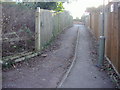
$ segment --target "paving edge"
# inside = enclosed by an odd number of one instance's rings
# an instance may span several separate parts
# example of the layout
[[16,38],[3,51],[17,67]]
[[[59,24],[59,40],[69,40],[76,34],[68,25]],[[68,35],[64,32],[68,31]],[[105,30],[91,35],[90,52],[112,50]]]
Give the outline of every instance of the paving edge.
[[76,42],[75,51],[72,62],[66,73],[64,74],[62,79],[61,80],[58,84],[56,88],[60,88],[64,82],[67,78],[71,71],[71,70],[73,67],[75,63],[77,55],[77,51],[79,42],[79,26],[77,29],[77,41]]

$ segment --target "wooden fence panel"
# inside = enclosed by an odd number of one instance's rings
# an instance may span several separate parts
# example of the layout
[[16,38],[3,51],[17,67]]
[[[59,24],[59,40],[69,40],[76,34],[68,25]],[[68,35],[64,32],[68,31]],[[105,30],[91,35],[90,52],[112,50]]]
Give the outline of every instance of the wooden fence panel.
[[[18,5],[16,5],[8,3],[3,3],[5,4],[0,4],[0,5],[4,6],[2,8],[3,13],[1,14],[3,18],[3,25],[2,30],[3,28],[2,35],[2,47],[0,46],[2,49],[2,53],[4,56],[2,57],[11,56],[17,53],[18,54],[24,52],[24,51],[29,52],[35,51],[35,47],[37,46],[35,41],[40,41],[40,46],[39,46],[41,49],[47,45],[49,44],[53,37],[57,36],[61,31],[67,27],[71,26],[72,25],[72,21],[73,19],[71,15],[67,12],[66,11],[58,14],[54,14],[56,13],[49,10],[45,10],[41,9],[40,12],[40,21],[37,17],[37,15],[35,15],[35,9],[31,9],[23,5],[24,6]],[[36,36],[35,28],[37,32],[36,26],[37,27],[39,27],[40,24],[40,30],[40,35],[38,34],[40,36],[40,40],[36,39],[35,35]],[[39,24],[34,22],[39,20],[40,22],[41,23]],[[36,18],[38,19],[35,19]]]
[[119,27],[120,23],[119,22],[120,19],[119,16],[120,18],[119,13],[120,11],[116,10],[113,12],[107,12],[107,16],[108,16],[106,23],[107,21],[107,28],[105,28],[106,32],[105,31],[106,35],[105,33],[106,39],[106,55],[115,67],[118,72],[120,72],[120,62],[119,64],[120,60],[120,56],[119,58],[120,52],[119,50],[120,46],[119,48],[120,42],[119,44],[120,38],[120,36],[119,31],[120,33]]
[[117,57],[117,39],[118,41],[117,34],[117,30],[115,17],[115,13],[112,13],[112,15],[113,19],[112,17],[113,21],[112,24],[113,22],[112,27],[111,33],[112,32],[111,38],[112,36],[111,41],[112,41],[111,44],[111,59],[110,59],[118,71],[118,67],[117,63],[118,65],[117,60],[118,62]]
[[118,68],[120,74],[120,6],[118,9]]
[[[113,12],[107,11],[109,12],[105,12],[105,25],[104,23],[105,29],[104,27],[105,31],[105,35],[106,39],[105,46],[106,47],[105,50],[106,55],[108,58],[112,63],[118,72],[120,73],[120,8],[119,8],[116,5],[117,9],[116,8]],[[98,13],[91,13],[90,16],[87,17],[90,17],[90,21],[88,19],[88,22],[90,22],[89,27],[90,27],[93,33],[97,39],[98,39],[101,34],[102,26],[103,22],[102,24],[102,14]]]
[[[108,26],[109,14],[107,13],[105,13],[105,30],[106,42],[107,44],[109,42],[108,38],[108,34],[107,36],[108,33],[108,29],[109,31],[108,27],[110,26]],[[105,54],[110,53],[108,52],[107,51],[108,47],[107,46],[105,43]]]
[[108,27],[106,31],[106,54],[109,59],[111,58],[111,48],[110,50],[111,46],[111,31],[110,33],[111,29],[112,24],[111,26],[112,19],[109,18],[111,18],[111,14],[108,14],[107,27],[108,25]]
[[60,13],[56,14],[51,12],[48,10],[42,10],[41,8],[41,48],[43,48],[47,45],[49,44],[53,37],[54,38],[56,36],[62,31],[66,28],[72,25],[72,21],[73,19],[68,12],[65,11],[65,12]]
[[100,18],[99,20],[100,16],[99,13],[94,13],[90,14],[90,16],[87,16],[91,19],[88,19],[88,24],[96,38],[98,39],[100,34],[99,29],[100,29],[99,25],[100,21]]
[[107,47],[106,51],[106,55],[116,68],[118,71],[118,65],[119,67],[118,62],[119,59],[118,58],[119,54],[118,49],[118,39],[119,41],[118,35],[119,37],[118,32],[118,13],[114,12],[110,12],[112,13],[109,13],[108,27],[107,31],[106,42],[106,49]]
[[112,51],[113,53],[112,49],[113,50],[112,48],[114,48],[114,42],[113,44],[114,36],[113,38],[114,32],[114,17],[112,12],[111,15],[111,19],[110,17],[111,21],[110,24],[111,22],[111,27],[109,31],[110,33],[111,39],[110,40],[111,42],[110,43],[111,47],[108,49],[111,50],[110,54],[110,58],[109,58],[114,65],[116,63],[113,63],[113,58]]
[[96,20],[95,23],[95,33],[98,40],[99,38],[99,13],[96,13],[95,17],[96,15],[95,20]]
[[49,43],[49,42],[53,35],[52,34],[53,27],[52,29],[53,26],[52,23],[52,13],[50,11],[46,10],[41,10],[41,47],[42,49],[44,45]]

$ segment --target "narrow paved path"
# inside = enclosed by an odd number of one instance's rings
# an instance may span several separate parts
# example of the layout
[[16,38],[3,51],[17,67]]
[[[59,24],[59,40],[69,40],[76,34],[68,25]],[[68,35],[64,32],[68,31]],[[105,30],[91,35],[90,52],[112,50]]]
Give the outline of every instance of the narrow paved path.
[[67,29],[60,34],[54,42],[49,49],[47,49],[42,53],[47,55],[46,57],[42,57],[41,55],[38,56],[25,61],[14,66],[15,68],[12,67],[12,68],[8,70],[4,70],[2,76],[3,74],[3,88],[55,88],[65,72],[72,61],[72,59],[70,59],[74,54],[74,49],[76,41],[77,32],[78,28],[77,26],[70,27],[72,28]]
[[[96,68],[95,63],[93,63],[93,60],[97,60],[97,58],[92,56],[94,55],[93,54],[95,54],[97,52],[93,49],[95,49],[95,46],[93,46],[94,44],[92,40],[93,38],[89,31],[87,30],[86,29],[83,25],[79,25],[78,28],[79,26],[79,42],[78,49],[76,53],[77,53],[77,56],[76,61],[69,75],[62,85],[62,88],[115,88],[115,85],[111,82],[110,78],[108,78],[107,74],[104,72],[99,71],[97,67]],[[94,50],[94,53],[93,52]],[[91,53],[92,52],[92,55]]]

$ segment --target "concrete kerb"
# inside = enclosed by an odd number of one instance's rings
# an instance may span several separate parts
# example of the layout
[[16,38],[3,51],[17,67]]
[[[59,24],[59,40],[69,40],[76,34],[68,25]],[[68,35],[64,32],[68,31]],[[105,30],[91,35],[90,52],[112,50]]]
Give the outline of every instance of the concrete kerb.
[[77,39],[76,43],[74,56],[71,64],[67,71],[63,76],[63,78],[61,80],[58,84],[56,88],[60,88],[64,82],[67,78],[71,71],[71,70],[73,67],[75,63],[77,55],[77,51],[79,42],[79,28],[78,26],[77,35]]

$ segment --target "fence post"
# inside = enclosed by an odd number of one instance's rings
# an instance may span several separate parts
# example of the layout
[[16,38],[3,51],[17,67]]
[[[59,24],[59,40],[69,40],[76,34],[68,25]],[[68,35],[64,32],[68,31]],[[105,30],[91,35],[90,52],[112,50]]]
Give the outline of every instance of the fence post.
[[41,34],[40,25],[40,7],[37,7],[37,10],[35,14],[36,15],[35,18],[35,49],[38,53],[41,49],[41,41],[40,32]]
[[104,5],[105,1],[106,0],[103,0],[103,7],[102,14],[103,12],[102,17],[102,28],[99,40],[99,51],[98,49],[99,53],[98,51],[99,55],[98,60],[98,65],[97,66],[101,68],[102,68],[102,67],[104,64],[105,50],[105,40],[104,31],[105,27],[104,29],[105,25],[104,27],[105,21],[104,22],[105,18],[105,3]]

